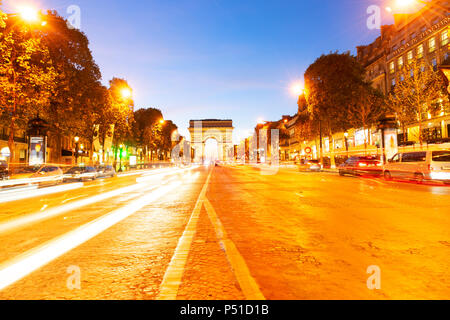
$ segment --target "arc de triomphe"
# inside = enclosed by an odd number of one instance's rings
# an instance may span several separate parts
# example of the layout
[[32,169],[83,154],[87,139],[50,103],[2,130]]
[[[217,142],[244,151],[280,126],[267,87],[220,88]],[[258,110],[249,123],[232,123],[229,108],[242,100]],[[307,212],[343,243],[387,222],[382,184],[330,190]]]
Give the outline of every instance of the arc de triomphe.
[[204,119],[206,120],[191,120],[189,130],[191,137],[191,147],[195,148],[193,162],[203,162],[205,155],[205,142],[210,139],[215,139],[218,144],[218,149],[219,159],[225,161],[228,159],[232,159],[234,153],[233,138],[233,131],[234,129],[232,120]]

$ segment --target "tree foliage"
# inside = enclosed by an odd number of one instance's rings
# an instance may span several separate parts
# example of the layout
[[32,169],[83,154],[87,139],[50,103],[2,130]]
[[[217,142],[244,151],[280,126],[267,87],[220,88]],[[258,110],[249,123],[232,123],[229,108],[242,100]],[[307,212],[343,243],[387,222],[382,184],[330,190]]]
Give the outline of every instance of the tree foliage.
[[445,88],[444,80],[438,73],[434,71],[432,66],[428,64],[426,60],[422,59],[414,59],[403,67],[398,73],[395,86],[389,96],[390,108],[397,116],[403,127],[412,122],[419,122],[419,136],[417,137],[422,144],[423,140],[422,131],[424,121],[428,120],[428,114],[433,114],[440,110],[440,104],[435,102],[440,99],[446,99],[443,89]]
[[41,32],[30,25],[18,22],[16,18],[6,16],[1,12],[0,36],[0,111],[2,122],[9,123],[9,147],[12,159],[14,158],[15,146],[14,139],[17,126],[21,122],[26,122],[30,118],[35,117],[49,105],[50,99],[55,86],[56,72],[52,62],[48,48],[43,44]]
[[349,105],[356,105],[361,91],[364,86],[364,68],[357,62],[355,58],[348,53],[341,54],[337,53],[331,53],[320,57],[306,70],[305,75],[306,98],[313,121],[320,121],[324,132],[331,134],[338,131],[347,130],[349,125],[348,112]]

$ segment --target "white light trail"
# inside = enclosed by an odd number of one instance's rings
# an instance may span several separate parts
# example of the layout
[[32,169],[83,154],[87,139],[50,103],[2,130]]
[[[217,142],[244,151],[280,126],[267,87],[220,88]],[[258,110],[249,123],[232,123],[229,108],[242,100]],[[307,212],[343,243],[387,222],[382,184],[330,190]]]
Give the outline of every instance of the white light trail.
[[0,291],[20,280],[33,272],[46,265],[55,259],[72,250],[122,221],[164,195],[180,186],[182,182],[175,182],[143,196],[129,204],[106,215],[80,227],[54,240],[48,242],[21,255],[10,261],[0,265]]
[[[0,224],[0,234],[8,232],[45,220],[58,216],[68,211],[74,210],[111,198],[116,197],[123,194],[141,190],[148,185],[139,181],[137,184],[108,192],[84,199],[63,205],[58,207],[52,208],[44,212],[38,212],[34,213],[8,221],[4,222]],[[156,178],[157,177],[164,177],[170,174],[168,173],[161,173],[152,176],[150,180],[146,181],[147,182]],[[182,170],[191,170],[191,168]]]
[[63,192],[75,190],[83,187],[83,183],[75,183],[73,184],[63,185],[59,186],[51,187],[43,189],[37,189],[37,187],[31,188],[25,188],[22,190],[17,190],[5,192],[0,192],[0,203],[5,203],[20,200],[48,195]]

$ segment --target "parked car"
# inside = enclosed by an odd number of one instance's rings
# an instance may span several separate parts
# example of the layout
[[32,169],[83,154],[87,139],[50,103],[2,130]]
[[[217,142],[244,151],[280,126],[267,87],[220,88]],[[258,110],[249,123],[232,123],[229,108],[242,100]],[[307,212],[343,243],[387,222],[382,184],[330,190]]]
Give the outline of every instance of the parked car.
[[306,160],[302,159],[301,161],[300,159],[299,169],[300,171],[315,172],[320,172],[323,170],[323,166],[321,164],[319,160]]
[[97,171],[94,167],[88,166],[76,166],[71,168],[64,173],[64,182],[78,181],[81,182],[89,180],[96,180],[97,178]]
[[111,178],[116,176],[116,172],[113,166],[109,165],[102,165],[104,166],[99,166],[96,168],[97,172],[97,178],[102,178],[111,177]]
[[8,179],[9,173],[8,169],[8,165],[6,161],[2,160],[0,160],[0,180],[4,180]]
[[34,184],[36,183],[40,186],[53,185],[58,184],[63,182],[63,172],[59,166],[53,165],[44,165],[40,166],[25,166],[14,168],[11,173],[9,177],[10,180],[16,180],[20,184],[21,182]]
[[350,158],[344,163],[339,166],[339,174],[342,176],[347,175],[360,176],[364,175],[379,176],[383,176],[383,167],[381,161],[375,157],[365,156],[355,156]]
[[412,152],[400,153],[394,156],[384,167],[384,176],[387,181],[395,178],[399,179],[412,180],[421,183],[425,181],[439,181],[450,185],[450,150],[442,150],[440,151],[434,151]]

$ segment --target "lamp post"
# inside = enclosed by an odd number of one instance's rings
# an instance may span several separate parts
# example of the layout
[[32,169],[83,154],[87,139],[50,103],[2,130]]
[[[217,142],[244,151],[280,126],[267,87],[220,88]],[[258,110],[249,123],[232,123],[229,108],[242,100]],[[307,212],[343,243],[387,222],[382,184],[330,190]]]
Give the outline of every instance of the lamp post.
[[349,145],[348,140],[349,134],[350,133],[346,132],[344,134],[345,139],[345,143],[347,155],[347,160],[349,157]]
[[123,146],[124,148],[123,144],[120,144],[119,149],[119,168],[118,172],[122,172],[123,171],[122,168],[122,160]]
[[80,139],[77,135],[75,138],[74,136],[75,146],[75,164],[78,165],[79,149],[79,139]]

